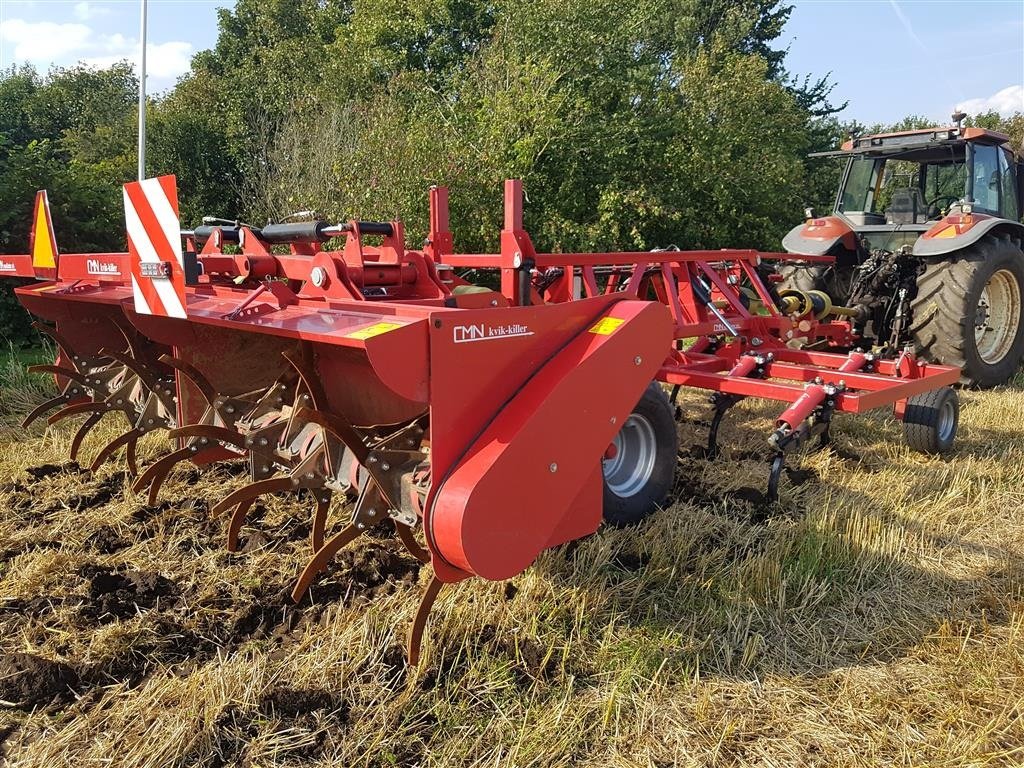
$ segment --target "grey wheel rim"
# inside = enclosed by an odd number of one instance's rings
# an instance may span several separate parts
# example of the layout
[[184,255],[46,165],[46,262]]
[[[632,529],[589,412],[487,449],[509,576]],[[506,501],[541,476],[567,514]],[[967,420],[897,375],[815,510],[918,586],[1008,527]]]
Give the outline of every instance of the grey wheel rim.
[[657,443],[654,427],[647,418],[635,413],[629,416],[620,431],[613,440],[613,455],[602,462],[602,469],[606,485],[613,493],[622,498],[629,498],[640,492],[646,485],[653,474],[657,453]]
[[1013,272],[1007,269],[999,269],[991,276],[982,291],[976,311],[975,324],[975,341],[979,356],[985,364],[994,365],[999,363],[1011,352],[1020,326],[1022,310],[1022,298],[1019,284]]
[[953,439],[957,423],[957,410],[955,400],[951,396],[943,402],[938,415],[937,430],[937,434],[940,442],[945,443]]

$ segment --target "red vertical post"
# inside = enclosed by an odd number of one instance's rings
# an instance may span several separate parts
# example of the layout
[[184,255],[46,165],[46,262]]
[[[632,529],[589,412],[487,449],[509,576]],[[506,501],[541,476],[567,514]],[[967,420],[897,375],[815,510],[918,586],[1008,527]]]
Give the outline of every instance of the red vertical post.
[[501,274],[501,293],[510,299],[513,304],[521,304],[518,288],[517,268],[523,256],[518,237],[522,232],[522,181],[517,179],[506,179],[504,190],[504,225],[501,238],[502,269]]
[[452,253],[454,249],[453,237],[450,231],[448,188],[441,186],[432,186],[429,195],[429,219],[428,252],[436,259],[440,259],[443,255]]

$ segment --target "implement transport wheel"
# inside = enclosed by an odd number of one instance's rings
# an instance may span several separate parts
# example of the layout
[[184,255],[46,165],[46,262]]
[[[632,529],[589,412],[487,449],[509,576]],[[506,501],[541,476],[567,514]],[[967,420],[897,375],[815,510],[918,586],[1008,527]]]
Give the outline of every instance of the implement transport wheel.
[[958,427],[960,406],[957,392],[948,386],[908,398],[903,421],[905,439],[909,447],[918,452],[932,454],[945,454],[951,450],[955,439]]
[[1024,358],[1024,253],[1019,239],[989,234],[943,261],[929,263],[924,274],[918,281],[918,295],[914,303],[914,339],[925,356],[942,363],[962,367],[962,383],[982,387],[1001,385],[1013,377]]
[[671,490],[678,453],[678,435],[672,407],[661,383],[652,382],[614,439],[602,464],[604,483],[603,517],[606,522],[616,526],[625,526],[638,522],[656,510]]

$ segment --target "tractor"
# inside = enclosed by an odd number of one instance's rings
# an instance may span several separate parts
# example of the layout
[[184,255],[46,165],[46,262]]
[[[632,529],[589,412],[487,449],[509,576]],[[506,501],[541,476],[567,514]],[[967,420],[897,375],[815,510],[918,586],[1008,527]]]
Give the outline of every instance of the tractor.
[[1024,193],[1024,161],[1010,148],[1008,135],[962,124],[965,114],[956,112],[953,126],[852,137],[839,150],[811,156],[846,158],[832,215],[819,216],[807,208],[805,221],[787,234],[782,243],[787,252],[831,259],[791,263],[781,268],[787,286],[804,291],[825,291],[835,303],[855,308],[854,331],[858,339],[897,354],[911,345],[922,358],[962,368],[961,384],[987,388],[1007,382],[1018,371],[1024,355],[1024,225],[1021,221]]

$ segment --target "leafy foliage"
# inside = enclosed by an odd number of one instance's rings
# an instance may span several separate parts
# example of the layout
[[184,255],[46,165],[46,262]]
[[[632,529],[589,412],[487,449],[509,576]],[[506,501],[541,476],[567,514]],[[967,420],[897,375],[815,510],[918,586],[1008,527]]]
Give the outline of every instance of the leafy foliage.
[[[792,8],[776,0],[432,0],[240,0],[220,13],[217,45],[198,54],[174,91],[148,104],[149,174],[176,173],[184,223],[208,214],[261,222],[311,208],[331,219],[404,217],[412,240],[426,232],[426,192],[431,183],[450,186],[457,245],[468,252],[496,246],[502,179],[525,179],[528,225],[539,247],[554,250],[746,246],[774,248],[805,205],[830,206],[839,164],[805,159],[808,152],[831,149],[861,124],[839,121],[829,76],[789,73],[779,38]],[[122,63],[100,71],[77,66],[40,75],[28,66],[0,71],[0,251],[25,251],[34,191],[49,188],[58,243],[65,252],[123,248],[120,184],[134,176],[137,83],[130,65]],[[6,286],[0,285],[0,334],[20,342],[30,333]],[[1024,141],[1024,115],[1005,120],[990,112],[969,122],[1008,131],[1018,146]],[[919,125],[921,118],[909,117],[895,128]]]

